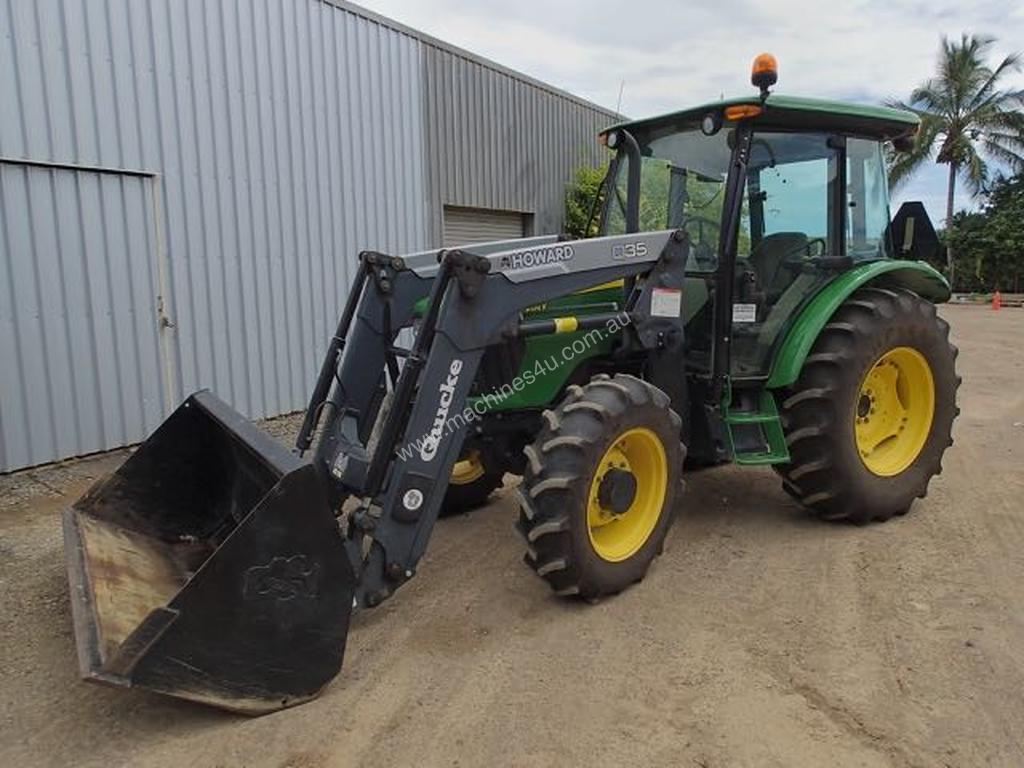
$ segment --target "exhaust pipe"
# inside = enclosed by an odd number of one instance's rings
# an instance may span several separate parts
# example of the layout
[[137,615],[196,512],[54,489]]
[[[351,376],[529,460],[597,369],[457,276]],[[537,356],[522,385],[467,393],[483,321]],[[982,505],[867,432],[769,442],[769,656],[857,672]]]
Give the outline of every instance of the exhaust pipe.
[[85,679],[125,687],[136,687],[249,714],[272,711],[312,699],[341,669],[356,579],[328,500],[326,480],[315,466],[301,460],[206,390],[190,396],[116,472],[96,484],[64,514],[63,525],[75,634],[81,672]]

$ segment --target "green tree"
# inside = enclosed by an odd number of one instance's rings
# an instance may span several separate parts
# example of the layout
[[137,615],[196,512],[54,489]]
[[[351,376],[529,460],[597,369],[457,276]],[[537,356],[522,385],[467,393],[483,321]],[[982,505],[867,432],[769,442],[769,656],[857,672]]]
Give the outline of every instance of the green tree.
[[[949,166],[945,227],[955,231],[954,204],[957,178],[962,178],[973,193],[982,191],[989,179],[989,162],[994,161],[1016,172],[1024,168],[1024,91],[1001,88],[1006,74],[1019,70],[1022,59],[1021,53],[1010,54],[993,68],[986,63],[994,38],[964,33],[959,42],[943,37],[935,76],[915,88],[907,101],[892,101],[889,105],[915,112],[922,120],[913,151],[895,155],[890,168],[890,182],[893,187],[930,159]],[[951,280],[954,273],[954,252],[956,240],[951,231],[947,253],[947,267]]]
[[580,167],[574,172],[572,182],[566,187],[564,232],[575,238],[591,237],[598,235],[598,215],[594,216],[592,220],[590,215],[595,199],[600,192],[601,184],[607,172],[607,165],[599,167]]
[[949,239],[956,253],[957,287],[962,290],[983,291],[1001,290],[1019,292],[1024,286],[1024,173],[1012,178],[998,177],[992,184],[986,195],[985,204],[979,212],[960,212],[954,218],[954,226]]

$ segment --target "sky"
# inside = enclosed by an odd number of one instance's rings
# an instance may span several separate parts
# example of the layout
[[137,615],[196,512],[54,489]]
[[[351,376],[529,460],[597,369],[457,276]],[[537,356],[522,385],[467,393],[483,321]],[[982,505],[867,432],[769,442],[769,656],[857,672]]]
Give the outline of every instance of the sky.
[[[963,32],[996,36],[992,62],[1013,50],[1024,50],[1024,3],[1019,0],[810,0],[720,0],[696,2],[681,0],[586,0],[357,0],[362,6],[594,102],[636,118],[687,107],[721,97],[750,94],[749,67],[754,55],[767,50],[779,59],[779,93],[871,103],[906,97],[914,86],[932,75],[942,33],[957,38]],[[904,200],[922,200],[937,226],[945,217],[947,167],[931,164],[894,193],[895,207]],[[957,209],[975,206],[968,192],[957,196]],[[1024,73],[1009,77],[1006,84],[1024,89]]]

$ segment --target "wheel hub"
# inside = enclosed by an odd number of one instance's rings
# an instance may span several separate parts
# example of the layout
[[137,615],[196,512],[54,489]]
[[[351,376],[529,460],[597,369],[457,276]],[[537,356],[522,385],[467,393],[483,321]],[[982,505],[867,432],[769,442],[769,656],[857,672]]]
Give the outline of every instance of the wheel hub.
[[617,468],[612,468],[607,471],[600,482],[598,493],[598,500],[602,509],[610,511],[613,515],[622,515],[631,507],[636,497],[637,489],[637,481],[635,476],[631,471]]
[[597,555],[608,562],[618,562],[628,559],[642,547],[656,526],[666,494],[669,473],[665,450],[658,436],[646,427],[635,427],[619,435],[608,448],[598,464],[591,485],[587,510],[587,518],[590,540]]
[[484,475],[486,471],[480,455],[480,451],[474,450],[469,453],[458,460],[453,468],[449,482],[454,485],[466,485],[476,481]]

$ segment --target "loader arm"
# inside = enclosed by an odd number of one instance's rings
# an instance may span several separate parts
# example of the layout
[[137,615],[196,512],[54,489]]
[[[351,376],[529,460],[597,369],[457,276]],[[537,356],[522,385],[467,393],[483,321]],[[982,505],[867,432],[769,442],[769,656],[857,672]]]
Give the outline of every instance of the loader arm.
[[[652,300],[655,290],[680,291],[689,243],[682,232],[669,230],[575,241],[549,242],[479,253],[466,249],[442,252],[440,260],[418,254],[401,260],[369,253],[362,258],[367,277],[357,283],[347,328],[345,313],[325,362],[329,393],[322,401],[323,375],[306,414],[311,434],[321,413],[328,414],[314,457],[331,479],[333,503],[354,495],[362,501],[349,518],[346,547],[356,574],[355,605],[376,606],[413,575],[424,552],[468,426],[478,414],[467,407],[468,395],[485,349],[511,335],[531,333],[531,324],[518,322],[521,309],[618,278],[648,277],[636,282],[619,323],[629,329],[627,337],[638,353],[669,359],[672,350],[677,368],[682,340],[681,310],[667,312]],[[392,381],[392,404],[379,425],[376,446],[368,446],[368,428],[378,417],[382,382],[394,375],[396,357],[405,357],[400,373]],[[411,351],[395,348],[397,332],[413,323],[414,307],[426,292],[429,298]]]

